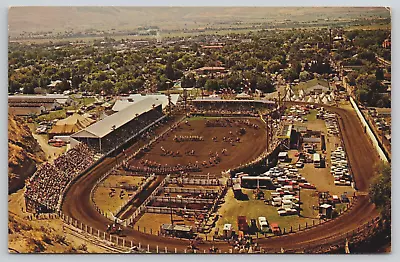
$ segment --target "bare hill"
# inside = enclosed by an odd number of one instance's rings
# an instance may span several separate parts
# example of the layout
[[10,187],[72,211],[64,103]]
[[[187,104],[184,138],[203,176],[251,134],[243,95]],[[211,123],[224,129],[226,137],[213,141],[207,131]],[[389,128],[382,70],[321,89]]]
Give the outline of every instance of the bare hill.
[[9,194],[23,187],[25,179],[31,176],[36,169],[36,163],[41,163],[45,158],[44,153],[37,142],[33,137],[29,129],[29,128],[23,120],[9,114],[8,119],[8,156],[9,178],[8,182],[9,188]]
[[132,30],[142,27],[156,26],[162,29],[187,29],[219,25],[239,23],[255,23],[283,21],[287,19],[294,21],[310,21],[320,19],[349,19],[374,16],[390,17],[389,11],[382,7],[10,7],[8,16],[10,37],[18,36],[24,32],[32,33],[37,32],[53,32],[51,33],[70,31],[74,33],[95,30],[110,31]]

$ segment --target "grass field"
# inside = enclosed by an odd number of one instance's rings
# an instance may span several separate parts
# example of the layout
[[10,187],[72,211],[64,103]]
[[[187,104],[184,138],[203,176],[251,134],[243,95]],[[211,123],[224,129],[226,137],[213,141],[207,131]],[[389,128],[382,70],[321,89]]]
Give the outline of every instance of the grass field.
[[311,110],[310,109],[309,114],[307,114],[305,118],[309,121],[313,121],[316,120],[317,110]]
[[73,105],[63,108],[64,109],[49,112],[49,114],[42,115],[38,117],[38,120],[41,121],[51,121],[57,119],[61,119],[66,118],[66,111],[69,110],[74,110],[84,105],[87,105],[92,103],[96,100],[95,99],[94,97],[82,97],[84,98],[80,98],[72,99],[79,104],[75,105]]
[[313,79],[306,82],[302,82],[297,85],[296,85],[292,87],[294,92],[297,93],[298,93],[299,90],[302,89],[304,90],[310,87],[317,85],[321,85],[327,87],[329,87],[329,83],[325,80]]

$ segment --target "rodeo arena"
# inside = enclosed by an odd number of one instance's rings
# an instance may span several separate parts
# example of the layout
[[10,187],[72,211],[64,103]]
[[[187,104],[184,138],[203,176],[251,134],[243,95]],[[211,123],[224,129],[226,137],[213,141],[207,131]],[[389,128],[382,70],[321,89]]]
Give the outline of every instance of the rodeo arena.
[[366,193],[373,174],[372,167],[379,159],[355,112],[328,104],[274,100],[229,100],[210,98],[198,98],[173,105],[169,102],[165,108],[159,100],[148,97],[121,110],[71,135],[70,149],[51,163],[42,164],[26,184],[25,198],[26,210],[36,217],[46,216],[62,220],[65,226],[91,241],[99,241],[112,250],[123,253],[342,253],[347,252],[361,235],[375,230],[379,218]]

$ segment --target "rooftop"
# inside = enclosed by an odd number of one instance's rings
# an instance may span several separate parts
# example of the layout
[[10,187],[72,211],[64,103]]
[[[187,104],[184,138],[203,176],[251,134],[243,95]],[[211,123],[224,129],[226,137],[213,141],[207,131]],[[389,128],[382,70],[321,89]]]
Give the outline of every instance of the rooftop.
[[112,128],[114,125],[116,130],[117,129],[130,121],[140,115],[149,111],[153,109],[153,105],[158,106],[162,103],[152,98],[146,98],[125,108],[117,113],[113,114],[94,124],[72,135],[72,137],[82,137],[101,138],[107,135],[112,132]]

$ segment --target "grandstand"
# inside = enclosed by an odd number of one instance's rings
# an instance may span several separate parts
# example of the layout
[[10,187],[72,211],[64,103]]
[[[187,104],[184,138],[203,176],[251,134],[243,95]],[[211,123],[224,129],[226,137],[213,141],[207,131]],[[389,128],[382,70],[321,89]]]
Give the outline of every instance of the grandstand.
[[191,112],[197,115],[213,115],[236,116],[258,116],[258,109],[268,109],[272,110],[276,107],[276,103],[272,101],[264,100],[224,100],[220,98],[198,98],[192,101],[192,105]]
[[89,149],[86,145],[82,143],[54,160],[54,164],[46,163],[42,164],[26,184],[26,190],[24,194],[27,211],[32,213],[51,212],[56,210],[63,192],[70,181],[92,165],[94,162],[94,152]]
[[115,113],[92,125],[72,135],[71,136],[71,145],[73,146],[78,141],[86,144],[97,152],[103,154],[107,154],[142,133],[155,124],[162,120],[165,116],[162,112],[162,103],[152,98],[146,98],[125,108],[119,112]]

